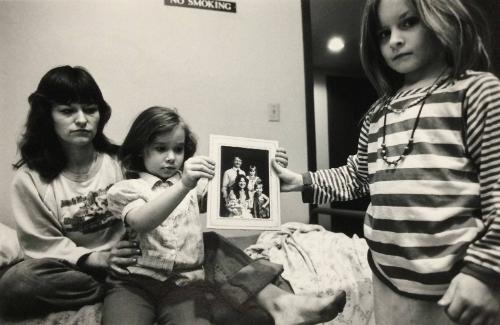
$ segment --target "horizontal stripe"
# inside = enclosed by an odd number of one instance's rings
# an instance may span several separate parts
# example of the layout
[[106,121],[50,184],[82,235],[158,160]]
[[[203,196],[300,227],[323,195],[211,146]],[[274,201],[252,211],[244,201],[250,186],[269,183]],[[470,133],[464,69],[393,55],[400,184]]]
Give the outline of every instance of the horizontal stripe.
[[[445,220],[453,216],[465,215],[476,218],[476,220],[481,218],[481,212],[478,208],[474,209],[473,208],[453,207],[418,207],[414,206],[410,207],[385,206],[383,213],[384,213],[383,217],[384,219],[404,221],[408,220],[411,221],[436,221]],[[367,210],[367,215],[373,215],[372,208],[370,205]],[[476,226],[481,227],[480,223]],[[482,223],[480,220],[476,222]]]
[[[480,185],[468,182],[455,182],[443,180],[432,180],[426,176],[423,180],[408,180],[402,179],[399,181],[385,181],[373,182],[370,186],[371,193],[376,195],[389,194],[414,194],[437,195],[442,195],[443,193],[447,193],[447,195],[477,195],[479,191],[479,186]],[[421,174],[425,177],[425,172]]]
[[447,219],[438,221],[429,221],[433,219],[430,216],[428,221],[416,221],[406,220],[402,223],[401,220],[375,219],[369,215],[365,215],[365,224],[372,229],[382,231],[389,231],[399,233],[417,233],[436,234],[450,230],[476,227],[476,220],[468,216],[453,216]]
[[469,244],[468,242],[462,242],[451,245],[436,246],[428,247],[404,247],[394,244],[386,244],[373,241],[367,239],[367,242],[371,250],[382,255],[396,256],[404,258],[407,262],[408,267],[412,265],[412,260],[434,259],[443,258],[452,255],[463,255]]
[[[461,127],[456,128],[446,127],[438,127],[438,125],[430,125],[426,127],[425,121],[422,127],[419,121],[419,125],[414,135],[415,142],[446,143],[452,143],[452,139],[453,141],[461,144],[462,138],[461,131]],[[386,144],[395,144],[407,142],[414,125],[413,119],[408,121],[400,122],[393,125],[388,125],[386,128]],[[383,135],[382,130],[382,126],[374,132],[369,134],[368,144],[375,143],[382,140]],[[455,123],[462,123],[459,119]],[[426,121],[430,122],[437,123],[436,121]],[[427,132],[422,132],[424,130]]]
[[410,269],[416,272],[425,274],[430,273],[435,273],[446,272],[452,269],[463,257],[463,255],[448,255],[443,257],[415,259],[409,260],[401,256],[381,254],[375,251],[370,249],[370,251],[374,259],[377,263],[406,269]]
[[400,194],[396,196],[389,194],[371,194],[371,202],[373,206],[409,206],[436,207],[475,207],[479,206],[479,198],[475,195],[432,195],[432,196],[424,194]]
[[408,269],[390,266],[379,264],[379,266],[386,275],[393,279],[397,279],[406,280],[422,284],[431,285],[437,285],[448,284],[451,280],[458,272],[460,268],[456,265],[449,271],[445,272],[425,273],[421,273],[413,271]]
[[[418,126],[416,133],[423,130],[444,131],[449,131],[454,132],[461,131],[463,122],[460,117],[453,118],[435,117],[419,117]],[[385,129],[386,135],[386,139],[390,139],[393,134],[404,133],[408,131],[412,131],[415,123],[415,118],[402,121],[387,121]],[[369,138],[369,142],[376,142],[379,137],[383,135],[383,124],[382,127],[378,129],[376,133],[370,133]]]
[[[369,264],[373,272],[385,283],[395,291],[403,295],[418,299],[433,299],[432,295],[433,296],[442,296],[447,289],[450,283],[443,284],[433,285],[428,285],[412,281],[397,279],[392,279],[387,276],[376,262],[375,263],[373,259],[369,254]],[[438,300],[438,297],[435,297],[434,300]]]
[[[464,148],[462,144],[438,143],[419,142],[415,142],[411,148],[410,155],[420,155],[424,154],[429,155],[431,154],[436,155],[454,157],[462,157],[464,152]],[[391,145],[386,144],[386,157],[397,157],[402,154],[405,148],[408,144],[408,137],[405,137],[403,143]],[[381,146],[377,144],[368,155],[368,162],[373,162],[377,160],[382,158]]]
[[500,268],[497,263],[493,262],[497,260],[495,259],[491,259],[491,257],[483,254],[481,254],[481,252],[477,250],[469,249],[466,256],[464,257],[464,261],[467,262],[473,263],[494,271],[495,272],[500,273]]
[[451,181],[465,181],[473,182],[477,181],[477,174],[471,171],[458,170],[443,168],[425,168],[425,170],[421,168],[398,168],[390,170],[386,170],[370,175],[370,182],[389,181],[395,181],[400,179],[409,180],[422,180],[422,178],[425,174],[426,179],[432,180],[441,179],[445,179]]
[[[471,171],[473,166],[469,164],[468,158],[443,157],[434,155],[414,155],[410,154],[409,156],[406,156],[404,160],[398,165],[396,169],[405,168],[422,168],[423,161],[425,164],[425,168],[429,168],[433,169],[438,168],[444,169],[459,170],[464,170],[468,165]],[[375,162],[370,162],[368,166],[370,174],[374,174],[374,171],[378,171],[388,169],[394,169],[393,167],[389,167],[383,160],[380,159]]]
[[402,248],[407,247],[428,247],[450,245],[463,242],[470,242],[477,236],[478,230],[477,228],[473,228],[465,229],[466,228],[450,230],[442,233],[437,236],[433,234],[411,233],[400,233],[376,230],[371,228],[365,224],[363,228],[364,230],[364,235],[367,240],[390,244],[395,244],[401,246]]

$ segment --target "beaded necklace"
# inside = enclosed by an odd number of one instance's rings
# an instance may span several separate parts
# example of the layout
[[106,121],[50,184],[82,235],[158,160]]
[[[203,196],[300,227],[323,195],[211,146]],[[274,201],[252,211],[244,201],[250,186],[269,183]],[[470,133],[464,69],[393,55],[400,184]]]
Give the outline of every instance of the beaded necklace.
[[[383,107],[384,114],[383,135],[381,146],[382,159],[390,166],[396,167],[413,149],[414,137],[415,132],[417,128],[421,113],[426,100],[435,90],[446,82],[447,78],[441,79],[441,73],[429,88],[426,93],[422,96],[414,100],[400,110],[396,110],[390,106],[392,101],[393,97],[390,97],[384,102]],[[391,160],[387,157],[386,134],[386,125],[387,115],[388,111],[399,113],[403,112],[403,111],[408,108],[416,105],[420,103],[420,105],[409,140],[402,153],[395,160]]]

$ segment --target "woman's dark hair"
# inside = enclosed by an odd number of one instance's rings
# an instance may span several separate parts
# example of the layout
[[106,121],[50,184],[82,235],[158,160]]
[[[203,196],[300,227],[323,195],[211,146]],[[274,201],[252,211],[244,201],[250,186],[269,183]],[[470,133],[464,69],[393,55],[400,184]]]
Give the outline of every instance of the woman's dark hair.
[[183,128],[185,132],[184,153],[184,161],[193,156],[196,151],[197,145],[197,141],[195,135],[191,131],[189,127],[181,117],[175,108],[170,108],[155,106],[147,109],[140,113],[134,121],[118,153],[118,156],[122,163],[125,170],[125,174],[127,178],[139,178],[138,172],[145,172],[144,160],[143,153],[145,148],[151,144],[158,135],[170,132],[174,129],[179,126]]
[[244,179],[246,183],[246,185],[244,189],[246,197],[247,198],[249,198],[248,182],[248,178],[244,175],[242,174],[238,174],[235,179],[235,181],[232,186],[232,188],[233,192],[238,199],[240,199],[240,189],[239,185],[238,185],[241,179]]
[[59,139],[55,131],[52,116],[52,108],[57,105],[68,105],[72,103],[89,104],[97,105],[100,117],[96,135],[93,140],[93,145],[97,151],[112,154],[116,154],[118,147],[110,142],[108,138],[103,134],[103,130],[111,115],[111,108],[105,101],[98,85],[89,72],[82,67],[66,65],[54,68],[47,72],[42,78],[35,92],[30,95],[28,99],[30,107],[24,131],[18,144],[21,157],[13,166],[16,170],[25,164],[31,169],[37,171],[44,180],[50,182],[60,174],[67,165],[67,158]]

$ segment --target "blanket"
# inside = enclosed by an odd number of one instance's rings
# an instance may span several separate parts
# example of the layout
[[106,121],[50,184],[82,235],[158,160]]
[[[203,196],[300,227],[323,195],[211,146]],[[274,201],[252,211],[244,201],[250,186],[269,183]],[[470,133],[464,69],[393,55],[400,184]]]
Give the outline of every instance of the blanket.
[[345,290],[347,295],[347,302],[343,312],[326,324],[337,325],[375,325],[373,311],[372,282],[372,275],[367,262],[367,245],[365,240],[359,238],[355,235],[351,238],[341,233],[335,233],[325,230],[321,225],[312,225],[292,222],[284,224],[276,231],[267,231],[262,233],[255,244],[248,247],[245,251],[251,258],[266,258],[273,262],[284,265],[284,271],[282,275],[290,284],[296,294],[315,294],[319,296],[333,294],[339,290]]

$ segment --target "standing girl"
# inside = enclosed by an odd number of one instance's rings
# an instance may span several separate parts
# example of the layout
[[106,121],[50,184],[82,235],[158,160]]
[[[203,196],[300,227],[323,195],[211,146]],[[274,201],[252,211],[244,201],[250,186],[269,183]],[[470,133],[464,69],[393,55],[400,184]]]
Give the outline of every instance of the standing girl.
[[500,180],[500,80],[491,74],[470,69],[484,69],[488,60],[481,35],[468,9],[458,0],[368,0],[364,11],[361,54],[364,70],[382,97],[370,108],[364,119],[356,155],[349,157],[346,166],[300,175],[274,164],[282,182],[282,191],[303,190],[304,200],[322,204],[334,200],[348,200],[370,194],[371,202],[365,215],[364,234],[370,248],[368,259],[373,273],[376,323],[381,324],[468,324],[500,324]]
[[[239,324],[258,323],[293,324],[304,322],[314,323],[333,318],[338,313],[342,296],[322,298],[292,295],[269,283],[277,277],[282,270],[281,266],[265,261],[250,262],[248,256],[233,249],[227,249],[224,253],[228,266],[229,274],[219,274],[226,265],[220,264],[214,270],[202,266],[209,254],[204,248],[214,246],[214,235],[203,237],[199,213],[196,187],[199,179],[211,179],[214,174],[214,162],[207,157],[200,156],[192,157],[196,150],[196,140],[190,129],[174,109],[159,107],[151,107],[140,114],[133,123],[119,153],[128,179],[117,183],[108,190],[109,209],[131,228],[131,237],[140,243],[141,253],[135,264],[128,267],[126,274],[116,274],[108,278],[109,288],[104,301],[103,324],[190,324],[235,323]],[[245,317],[246,311],[252,311],[247,301],[253,297],[266,312]],[[225,301],[229,301],[234,308],[225,308]],[[235,272],[235,267],[243,272]]]
[[249,168],[248,175],[247,180],[248,178],[248,187],[250,199],[249,205],[252,206],[253,204],[253,198],[255,191],[255,186],[257,182],[261,180],[259,176],[257,176],[257,167],[254,165],[250,165]]

